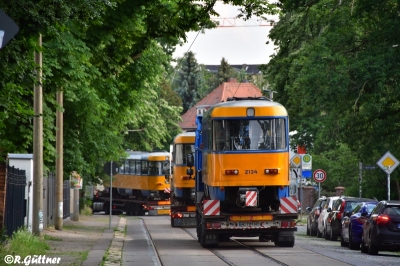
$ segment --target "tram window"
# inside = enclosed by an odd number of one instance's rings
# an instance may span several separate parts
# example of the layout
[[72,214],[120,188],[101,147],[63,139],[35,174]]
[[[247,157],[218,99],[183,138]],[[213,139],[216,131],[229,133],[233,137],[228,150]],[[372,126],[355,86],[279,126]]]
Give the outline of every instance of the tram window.
[[125,160],[124,167],[124,172],[125,174],[129,174],[129,160]]
[[186,164],[186,159],[188,154],[193,153],[194,153],[194,145],[190,144],[177,144],[175,147],[175,156],[174,160],[175,164]]
[[148,175],[157,175],[158,173],[157,162],[148,162]]
[[162,165],[162,173],[161,173],[162,175],[169,174],[170,174],[170,163],[168,162],[163,162]]
[[117,171],[121,174],[125,173],[124,172],[125,161],[120,161],[120,163],[121,167],[119,167],[119,171]]
[[137,160],[135,160],[135,169],[136,169],[135,173],[136,175],[140,175],[141,171],[141,162]]
[[129,160],[129,165],[130,171],[129,169],[130,174],[135,174],[135,161],[133,160]]
[[147,161],[141,161],[141,175],[147,175],[147,171],[148,167],[147,165]]
[[213,133],[214,139],[213,146],[213,150],[219,151],[242,150],[282,150],[287,148],[286,137],[286,128],[285,119],[281,118],[275,119],[243,120],[214,120]]

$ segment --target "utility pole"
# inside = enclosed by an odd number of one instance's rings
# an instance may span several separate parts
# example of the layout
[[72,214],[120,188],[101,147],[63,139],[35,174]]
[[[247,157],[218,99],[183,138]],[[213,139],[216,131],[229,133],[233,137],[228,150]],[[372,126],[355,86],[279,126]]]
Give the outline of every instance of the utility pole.
[[[40,51],[34,53],[34,59],[37,66],[36,71],[37,79],[34,85],[34,118],[33,147],[33,159],[34,163],[33,170],[33,207],[32,228],[32,232],[40,237],[43,229],[43,213],[42,209],[43,205],[43,118],[42,85],[42,52]],[[42,36],[40,33],[37,46],[42,47]]]
[[63,93],[62,89],[57,92],[57,100],[58,106],[56,116],[56,148],[57,152],[56,165],[56,189],[55,193],[56,201],[56,208],[55,212],[56,216],[55,221],[55,230],[63,230],[63,110],[62,112],[63,104]]

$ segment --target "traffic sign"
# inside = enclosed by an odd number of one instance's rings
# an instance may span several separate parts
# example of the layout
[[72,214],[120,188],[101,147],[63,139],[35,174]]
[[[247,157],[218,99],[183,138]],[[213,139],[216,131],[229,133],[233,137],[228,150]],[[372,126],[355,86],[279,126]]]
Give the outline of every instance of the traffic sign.
[[315,181],[321,183],[319,182],[324,182],[326,179],[327,175],[325,171],[321,169],[318,169],[314,171],[313,176],[313,177]]
[[301,156],[299,154],[295,154],[291,159],[290,162],[296,167],[300,167],[301,163]]
[[18,33],[19,29],[18,25],[2,10],[0,8],[0,49],[6,45],[14,36],[14,35]]
[[399,164],[399,160],[388,151],[381,157],[381,158],[377,163],[378,166],[388,174],[391,174],[394,170]]
[[119,166],[118,163],[111,161],[112,162],[108,162],[104,164],[104,170],[105,174],[109,175],[113,175],[117,174],[119,170]]
[[291,175],[292,178],[294,179],[301,178],[301,168],[292,168]]
[[304,169],[312,169],[312,157],[308,154],[303,154],[301,155],[302,159],[302,163],[301,161],[302,165],[301,167],[304,171]]

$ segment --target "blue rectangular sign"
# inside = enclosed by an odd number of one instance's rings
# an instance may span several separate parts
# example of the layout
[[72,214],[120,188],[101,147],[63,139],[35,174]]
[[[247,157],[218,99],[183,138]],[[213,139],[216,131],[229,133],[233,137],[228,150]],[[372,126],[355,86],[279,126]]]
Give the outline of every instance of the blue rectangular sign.
[[305,169],[307,170],[302,170],[302,177],[305,178],[311,178],[312,176],[312,170],[310,169]]

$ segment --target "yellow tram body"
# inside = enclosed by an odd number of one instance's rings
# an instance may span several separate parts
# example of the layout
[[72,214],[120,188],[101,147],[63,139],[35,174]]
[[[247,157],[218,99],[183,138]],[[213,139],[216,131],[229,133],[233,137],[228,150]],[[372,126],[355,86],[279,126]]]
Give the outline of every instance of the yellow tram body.
[[[286,186],[290,184],[289,177],[288,114],[285,108],[278,103],[270,101],[233,101],[218,104],[212,107],[203,117],[203,141],[206,147],[203,150],[203,183],[211,187],[222,187],[247,186]],[[279,124],[281,135],[277,136],[275,129],[271,130],[269,134],[275,134],[275,142],[280,139],[280,144],[279,148],[267,148],[263,142],[248,144],[248,148],[243,148],[239,143],[239,137],[228,136],[230,130],[234,127],[228,124],[239,123],[238,121],[243,121],[241,125],[241,130],[247,129],[254,138],[263,135],[264,140],[268,138],[273,139],[268,134],[267,125],[262,131],[262,128],[257,131],[251,132],[251,128],[260,127],[260,123],[266,121],[275,121],[273,122],[265,122],[265,125]],[[218,130],[218,126],[225,127]],[[216,132],[221,132],[219,137]],[[243,146],[245,141],[241,139]],[[247,123],[247,127],[242,125]],[[263,148],[260,147],[262,143]]]
[[148,190],[152,191],[156,190],[159,191],[170,187],[166,180],[166,175],[169,175],[170,165],[170,153],[166,152],[128,152],[129,156],[124,160],[123,165],[113,180],[113,187],[118,188],[124,188],[138,190]]
[[185,132],[176,136],[173,143],[173,150],[171,187],[180,188],[180,189],[185,188],[194,188],[195,185],[194,180],[194,176],[190,177],[186,172],[188,168],[186,164],[186,158],[188,153],[194,152],[194,148],[195,136],[195,132]]

